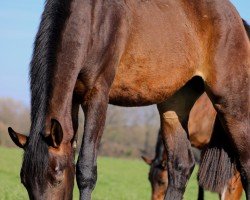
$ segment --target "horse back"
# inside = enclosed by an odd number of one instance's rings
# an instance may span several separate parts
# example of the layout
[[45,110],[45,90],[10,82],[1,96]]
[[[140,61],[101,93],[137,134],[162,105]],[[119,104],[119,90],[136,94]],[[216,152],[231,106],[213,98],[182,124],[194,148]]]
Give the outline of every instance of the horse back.
[[[179,1],[161,0],[148,1],[134,0],[107,1],[101,4],[102,1],[96,0],[96,3],[90,6],[92,11],[88,18],[91,33],[88,36],[85,49],[88,51],[84,57],[83,65],[81,72],[83,85],[91,85],[91,83],[86,83],[86,79],[93,83],[98,78],[100,73],[106,72],[106,77],[110,76],[109,81],[112,85],[110,93],[110,102],[114,104],[129,106],[128,105],[136,106],[153,104],[161,102],[165,100],[186,84],[193,77],[199,74],[205,81],[209,75],[209,81],[212,81],[211,72],[215,71],[215,58],[219,53],[223,56],[227,57],[236,52],[228,47],[234,43],[242,44],[242,35],[246,35],[240,18],[231,4],[225,0],[219,1],[177,0]],[[226,49],[221,49],[220,45],[225,41],[229,32],[233,33],[233,37],[230,33],[230,41],[236,38],[237,34],[241,36],[233,42],[229,42]],[[87,78],[90,73],[92,76]],[[112,76],[109,74],[112,70]]]
[[125,14],[129,22],[127,28],[128,33],[125,47],[121,54],[121,58],[116,70],[116,75],[111,89],[110,98],[111,102],[122,105],[120,102],[129,102],[130,105],[151,104],[162,102],[186,84],[195,75],[201,76],[206,81],[211,82],[215,79],[214,75],[217,67],[215,63],[219,54],[223,57],[235,57],[236,53],[236,49],[231,47],[238,44],[242,45],[246,35],[240,17],[231,3],[225,0],[221,1],[203,1],[193,0],[189,1],[185,0],[180,1],[157,0],[153,1],[125,1],[129,11]]
[[[115,79],[111,89],[110,98],[113,103],[121,105],[119,102],[130,101],[130,105],[138,105],[140,101],[144,105],[157,103],[163,101],[180,88],[195,74],[196,67],[202,64],[203,51],[201,42],[193,25],[191,20],[187,16],[180,2],[181,1],[127,1],[129,9],[128,18],[129,18],[128,35],[126,41],[126,45],[117,68]],[[137,95],[133,95],[136,91]]]

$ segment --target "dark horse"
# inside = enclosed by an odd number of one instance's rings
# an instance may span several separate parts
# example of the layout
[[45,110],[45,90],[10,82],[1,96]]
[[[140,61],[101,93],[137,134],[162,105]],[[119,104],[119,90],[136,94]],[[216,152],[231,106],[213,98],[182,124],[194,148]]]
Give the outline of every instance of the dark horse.
[[[247,196],[250,200],[250,172],[249,89],[250,45],[239,14],[228,0],[175,0],[47,0],[36,39],[30,72],[31,82],[31,122],[30,137],[26,137],[9,129],[9,133],[16,144],[24,149],[24,156],[21,171],[21,179],[28,192],[31,199],[71,199],[74,179],[74,142],[76,138],[78,112],[80,104],[84,111],[85,117],[84,135],[76,167],[76,175],[81,199],[90,199],[97,180],[97,150],[103,131],[108,103],[124,106],[140,106],[157,104],[161,116],[162,136],[168,154],[169,184],[165,199],[181,199],[185,190],[186,184],[194,167],[194,159],[191,149],[191,145],[183,128],[170,135],[168,129],[179,120],[185,121],[194,102],[205,90],[211,99],[227,132],[226,137],[223,142],[232,144]],[[220,173],[228,172],[226,177],[231,176],[231,166],[233,161],[227,152],[220,148],[225,155],[222,159],[215,154],[206,159],[206,163],[216,165],[217,161],[223,159],[229,163],[217,171],[207,171],[207,176],[215,181],[202,181],[204,185],[215,190],[226,180]],[[187,102],[183,107],[178,106],[183,100]]]
[[[213,130],[213,126],[215,121],[216,116],[216,112],[206,94],[203,94],[196,102],[193,107],[190,113],[188,124],[188,128],[189,138],[192,145],[198,149],[203,150],[209,142],[213,131],[215,132],[220,130]],[[167,189],[168,185],[167,159],[167,154],[159,131],[157,142],[155,150],[155,155],[154,159],[150,159],[145,157],[142,157],[146,163],[150,165],[149,180],[151,184],[152,190],[152,200],[164,200],[164,195]],[[221,188],[219,194],[222,200],[240,200],[243,190],[239,173],[236,173],[229,181],[225,186]],[[199,186],[198,200],[204,200],[204,192],[203,188]],[[200,155],[196,155],[196,160],[199,164],[200,160]]]

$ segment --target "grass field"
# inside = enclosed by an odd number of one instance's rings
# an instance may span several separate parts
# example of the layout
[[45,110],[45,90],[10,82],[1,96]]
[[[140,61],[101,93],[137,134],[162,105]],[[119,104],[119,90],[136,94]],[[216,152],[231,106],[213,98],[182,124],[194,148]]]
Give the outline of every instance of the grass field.
[[[131,160],[100,157],[98,161],[98,180],[97,185],[93,193],[93,200],[150,200],[150,186],[147,178],[148,170],[148,166],[139,160]],[[28,199],[28,197],[25,189],[20,182],[19,173],[22,156],[22,151],[18,149],[12,149],[0,147],[0,200],[21,200]],[[190,181],[187,188],[184,199],[189,200],[194,200],[197,196],[197,184],[196,179],[197,167]],[[207,192],[205,194],[205,199],[212,200],[218,199],[218,195]],[[74,199],[77,200],[79,196],[77,188],[75,184],[74,195]]]

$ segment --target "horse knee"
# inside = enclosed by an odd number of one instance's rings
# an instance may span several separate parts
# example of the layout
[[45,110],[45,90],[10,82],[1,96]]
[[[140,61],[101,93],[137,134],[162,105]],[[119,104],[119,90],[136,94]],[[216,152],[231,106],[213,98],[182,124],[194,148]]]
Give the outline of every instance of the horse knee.
[[[191,147],[186,149],[182,146],[181,145],[178,151],[177,149],[175,153],[174,151],[174,157],[172,154],[172,157],[171,155],[168,163],[169,171],[169,178],[170,176],[169,184],[173,186],[182,190],[185,190],[186,183],[188,180],[195,166],[195,161],[194,157],[192,153]],[[186,153],[183,152],[186,151]]]
[[[183,198],[183,195],[185,191],[186,185],[187,182],[190,177],[195,165],[195,161],[194,156],[193,156],[191,151],[191,147],[187,149],[180,146],[179,149],[180,151],[175,152],[174,157],[172,154],[172,159],[168,159],[168,167],[169,179],[169,183],[165,197],[165,200],[179,200]],[[183,153],[186,149],[188,153],[187,154]]]

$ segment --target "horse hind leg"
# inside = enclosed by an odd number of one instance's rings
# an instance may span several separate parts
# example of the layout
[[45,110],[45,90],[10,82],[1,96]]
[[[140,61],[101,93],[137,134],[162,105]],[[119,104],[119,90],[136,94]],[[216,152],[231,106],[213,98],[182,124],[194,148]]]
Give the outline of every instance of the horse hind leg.
[[198,180],[202,187],[220,193],[220,200],[240,200],[242,191],[242,187],[240,178],[239,173],[233,174],[236,172],[235,169],[234,158],[233,153],[227,133],[224,130],[218,117],[216,117],[212,136],[210,142],[206,148],[202,153],[201,163],[198,175]]
[[187,130],[187,125],[189,113],[193,105],[202,92],[202,90],[197,91],[193,90],[191,86],[194,85],[194,81],[197,85],[197,80],[192,80],[178,92],[165,102],[158,104],[158,109],[160,114],[162,135],[167,154],[167,158],[168,177],[169,183],[165,197],[165,199],[170,200],[175,200],[182,199],[185,190],[186,184],[191,175],[195,165],[195,162],[191,147],[186,130]]
[[[238,168],[241,174],[242,183],[246,193],[247,199],[250,199],[250,127],[249,121],[250,97],[249,77],[250,61],[250,51],[249,42],[244,40],[237,34],[237,38],[232,38],[235,40],[241,44],[238,49],[231,49],[227,51],[223,51],[224,47],[218,50],[214,64],[214,68],[211,68],[211,73],[207,78],[207,90],[217,112],[220,120],[226,133],[226,138],[232,144],[229,144],[236,158]],[[226,143],[226,139],[221,139],[221,143]],[[224,58],[222,62],[219,58]],[[241,38],[244,41],[239,42]],[[231,37],[226,39],[232,39]],[[218,136],[221,133],[217,133]],[[219,174],[217,177],[220,178]]]
[[[244,100],[238,98],[236,90],[231,97],[223,97],[219,100],[216,98],[213,99],[221,122],[223,123],[223,127],[226,131],[217,132],[213,137],[219,140],[214,139],[214,147],[210,148],[210,151],[205,152],[206,158],[202,160],[207,164],[211,161],[215,165],[216,171],[216,177],[210,175],[215,174],[211,167],[207,168],[207,170],[204,170],[204,165],[199,169],[204,172],[199,173],[201,178],[201,174],[205,172],[207,179],[203,176],[204,183],[202,183],[203,186],[205,182],[205,188],[215,191],[219,192],[222,186],[227,184],[227,180],[231,177],[233,172],[232,170],[234,159],[241,174],[243,185],[247,195],[247,199],[250,199],[250,151],[249,153],[250,145],[250,139],[248,111],[248,98],[243,97]],[[222,157],[225,165],[222,168],[217,168],[222,162]],[[218,162],[214,162],[216,158]],[[211,180],[211,184],[207,182]],[[211,149],[214,149],[213,154]],[[215,179],[210,179],[212,177]]]

